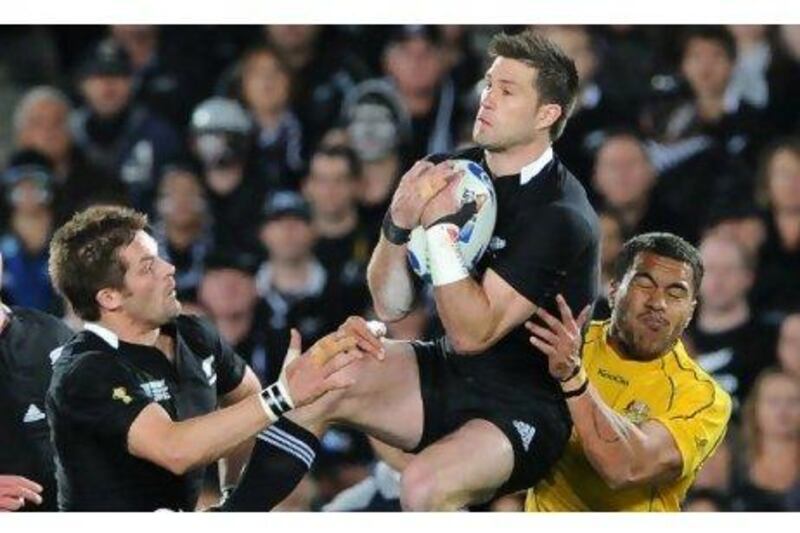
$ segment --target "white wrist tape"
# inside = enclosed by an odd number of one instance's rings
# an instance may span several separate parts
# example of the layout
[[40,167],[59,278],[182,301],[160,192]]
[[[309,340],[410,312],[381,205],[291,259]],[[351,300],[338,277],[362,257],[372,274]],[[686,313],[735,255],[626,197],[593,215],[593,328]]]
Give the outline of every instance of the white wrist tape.
[[289,394],[288,389],[284,382],[285,377],[281,376],[281,379],[265,388],[260,395],[262,407],[270,420],[274,422],[283,414],[294,408],[294,403]]
[[434,287],[450,284],[469,277],[469,273],[457,244],[459,229],[454,223],[440,223],[432,226],[426,230],[426,237],[431,277]]

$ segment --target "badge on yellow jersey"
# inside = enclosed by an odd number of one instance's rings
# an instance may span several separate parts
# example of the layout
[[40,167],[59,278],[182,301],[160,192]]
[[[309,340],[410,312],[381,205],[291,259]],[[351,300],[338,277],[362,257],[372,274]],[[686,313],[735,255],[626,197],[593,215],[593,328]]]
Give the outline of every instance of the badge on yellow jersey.
[[650,407],[645,403],[638,400],[632,400],[625,408],[623,412],[624,416],[629,419],[633,423],[638,425],[649,419],[650,415]]

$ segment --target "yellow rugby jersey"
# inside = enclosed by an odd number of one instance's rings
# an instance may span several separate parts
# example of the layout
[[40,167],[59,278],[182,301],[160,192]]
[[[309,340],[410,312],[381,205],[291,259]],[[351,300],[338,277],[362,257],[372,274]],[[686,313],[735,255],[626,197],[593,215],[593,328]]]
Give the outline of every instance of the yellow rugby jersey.
[[675,482],[658,486],[644,486],[612,491],[595,471],[586,458],[574,429],[563,455],[549,475],[527,492],[526,511],[680,511],[680,505],[700,468],[722,440],[731,411],[731,400],[727,393],[692,360],[680,342],[670,352],[655,360],[644,362],[624,360],[606,342],[610,322],[592,322],[586,334],[583,349],[583,363],[591,382],[607,405],[637,424],[653,418],[667,427],[675,440],[683,459],[682,475]]

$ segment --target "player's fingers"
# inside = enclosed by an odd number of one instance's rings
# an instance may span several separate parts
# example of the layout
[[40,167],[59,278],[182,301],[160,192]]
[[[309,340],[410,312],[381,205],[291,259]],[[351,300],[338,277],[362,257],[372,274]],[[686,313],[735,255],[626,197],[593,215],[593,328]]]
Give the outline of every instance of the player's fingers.
[[548,344],[533,336],[529,337],[529,342],[541,352],[549,357],[554,356],[556,352],[552,346]]
[[42,502],[42,496],[35,491],[25,486],[19,485],[14,485],[16,486],[8,487],[3,491],[6,496],[19,498],[39,504]]
[[558,306],[562,321],[567,330],[573,332],[573,333],[578,331],[578,327],[575,322],[571,309],[562,295],[558,294],[556,297],[556,301]]
[[0,496],[0,511],[15,511],[20,509],[25,504],[24,499],[17,497],[4,496]]
[[559,342],[559,336],[547,329],[534,324],[533,324],[531,328],[528,328],[533,335],[554,346],[557,346]]
[[365,355],[362,351],[355,349],[342,352],[331,358],[322,368],[324,377],[327,378],[353,363],[363,358]]
[[301,348],[302,340],[299,331],[294,328],[290,329],[290,342],[285,357],[284,362],[282,366],[284,368],[288,365],[294,360],[301,354]]
[[348,376],[345,372],[338,372],[331,375],[324,380],[323,385],[325,392],[347,388],[355,384],[355,380],[352,376]]
[[366,350],[372,352],[377,355],[382,354],[383,350],[383,343],[378,334],[385,330],[385,326],[383,330],[378,329],[378,323],[374,324],[375,331],[370,327],[370,323],[359,317],[349,317],[344,325],[344,330],[354,335],[360,340],[359,344],[363,343],[367,346],[361,346]]
[[13,475],[4,475],[0,477],[0,492],[7,486],[20,486],[25,487],[36,492],[42,492],[43,488],[40,484],[25,477]]
[[578,329],[582,329],[585,324],[589,318],[589,314],[591,310],[591,305],[587,305],[581,312],[578,317],[577,322]]
[[542,321],[546,323],[551,330],[555,333],[559,333],[564,332],[564,327],[562,323],[541,306],[538,306],[535,311],[536,316],[538,316]]

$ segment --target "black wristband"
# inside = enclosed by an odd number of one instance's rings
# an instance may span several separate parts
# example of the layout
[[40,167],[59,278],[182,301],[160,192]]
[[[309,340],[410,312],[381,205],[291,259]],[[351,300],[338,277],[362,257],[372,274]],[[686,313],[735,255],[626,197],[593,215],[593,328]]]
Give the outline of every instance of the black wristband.
[[394,223],[391,217],[391,213],[389,209],[387,209],[382,226],[382,232],[385,238],[391,243],[397,245],[403,245],[407,243],[410,237],[411,231],[410,229],[401,228]]
[[275,415],[279,416],[291,410],[292,408],[288,400],[284,397],[277,381],[264,389],[260,394],[266,403],[267,407],[272,410]]
[[579,373],[581,369],[581,365],[579,364],[577,365],[576,365],[572,372],[571,371],[570,375],[563,379],[558,380],[562,383],[564,383],[575,377]]
[[564,398],[567,399],[579,396],[583,394],[588,388],[589,382],[588,377],[579,388],[569,391],[564,391],[563,394]]

